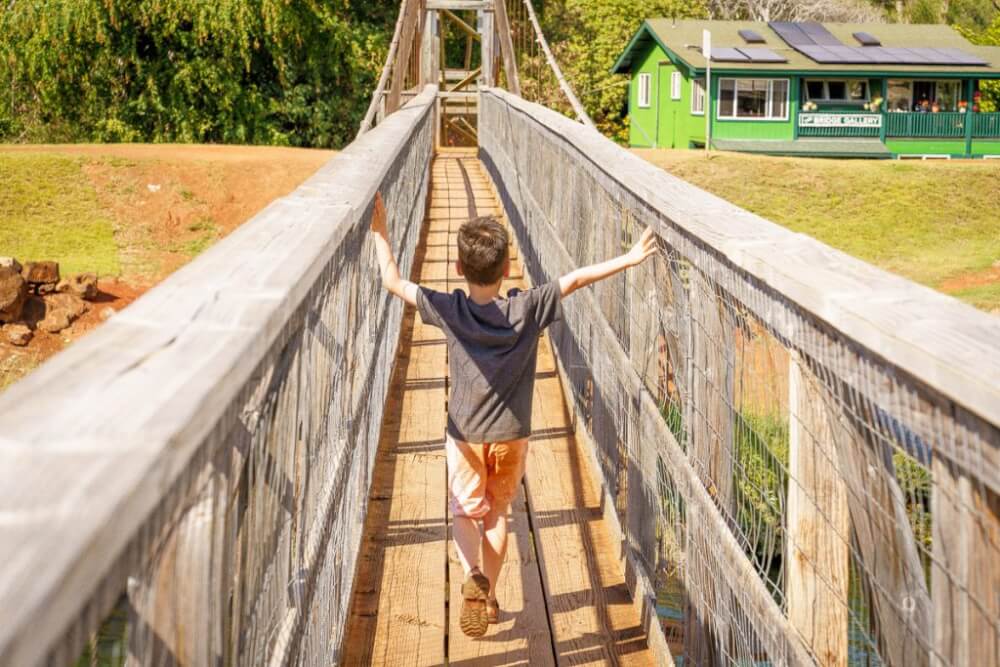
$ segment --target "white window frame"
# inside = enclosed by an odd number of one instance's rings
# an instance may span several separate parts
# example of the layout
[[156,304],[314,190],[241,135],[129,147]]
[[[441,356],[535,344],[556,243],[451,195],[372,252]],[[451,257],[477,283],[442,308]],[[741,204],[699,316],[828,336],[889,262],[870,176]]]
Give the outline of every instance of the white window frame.
[[681,99],[682,95],[682,75],[680,71],[673,71],[671,74],[671,99],[676,101]]
[[640,108],[651,108],[651,100],[652,74],[648,73],[640,73],[637,80],[637,106]]
[[[716,109],[716,119],[722,121],[749,122],[787,122],[790,117],[791,93],[791,79],[783,78],[751,77],[740,78],[730,77],[722,77],[717,80],[717,93],[715,101]],[[768,82],[766,103],[767,115],[760,117],[744,117],[736,115],[739,86],[740,81],[748,80],[764,80]],[[784,116],[770,116],[773,108],[773,85],[777,80],[786,82],[785,111]],[[721,111],[722,101],[721,92],[723,81],[734,81],[733,116],[722,116]]]
[[[707,91],[705,85],[705,80],[702,78],[693,78],[691,81],[691,114],[697,116],[704,116],[707,97]],[[700,99],[701,103],[701,109],[696,109],[696,102]]]

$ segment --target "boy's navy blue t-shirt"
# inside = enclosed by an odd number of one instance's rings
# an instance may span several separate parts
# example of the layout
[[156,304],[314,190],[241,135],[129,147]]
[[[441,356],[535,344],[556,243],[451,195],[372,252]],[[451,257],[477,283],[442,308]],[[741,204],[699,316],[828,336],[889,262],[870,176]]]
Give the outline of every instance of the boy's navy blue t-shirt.
[[451,379],[451,392],[448,407],[448,432],[454,439],[474,443],[490,443],[526,438],[531,434],[532,400],[539,336],[547,326],[561,317],[561,294],[558,279],[528,290],[511,289],[506,298],[498,297],[488,304],[480,305],[470,300],[464,291],[456,290],[448,294],[420,287],[417,294],[417,307],[424,323],[441,328],[447,338]]

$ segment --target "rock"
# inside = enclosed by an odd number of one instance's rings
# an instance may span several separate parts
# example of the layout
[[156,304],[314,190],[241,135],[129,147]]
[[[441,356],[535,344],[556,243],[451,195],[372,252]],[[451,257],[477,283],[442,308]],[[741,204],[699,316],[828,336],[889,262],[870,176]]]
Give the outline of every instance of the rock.
[[22,275],[26,282],[32,285],[49,284],[54,285],[58,283],[60,278],[58,263],[53,261],[43,261],[39,262],[26,262],[22,270]]
[[98,291],[96,274],[90,273],[77,274],[61,280],[56,287],[56,291],[62,293],[70,293],[83,299],[92,300],[97,296]]
[[23,268],[19,262],[13,257],[6,257],[0,256],[0,268],[4,267],[13,269],[16,273],[20,274]]
[[28,344],[32,338],[33,334],[30,328],[23,324],[10,324],[3,327],[3,332],[8,341],[15,346],[24,346]]
[[71,323],[87,311],[89,307],[87,303],[75,295],[62,293],[45,296],[44,301],[44,317],[38,322],[37,327],[42,330],[51,333],[55,333],[69,327]]
[[73,294],[57,293],[46,296],[44,300],[46,307],[46,315],[54,311],[65,311],[71,320],[75,320],[89,310],[89,304],[81,298]]
[[38,329],[50,333],[56,333],[69,327],[71,323],[67,311],[55,311],[46,313],[45,318],[38,323]]
[[106,321],[118,312],[111,306],[107,306],[99,312],[99,316],[102,321]]
[[0,323],[13,322],[21,318],[23,307],[28,295],[28,287],[21,275],[11,267],[0,267]]

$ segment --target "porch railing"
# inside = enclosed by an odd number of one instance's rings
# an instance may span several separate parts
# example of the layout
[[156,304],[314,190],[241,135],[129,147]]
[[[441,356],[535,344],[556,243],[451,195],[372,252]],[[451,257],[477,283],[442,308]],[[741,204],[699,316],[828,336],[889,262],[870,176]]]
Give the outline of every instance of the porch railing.
[[883,117],[875,113],[809,112],[800,114],[798,120],[798,129],[800,137],[880,137],[883,121],[885,125],[885,136],[891,138],[928,138],[961,139],[966,137],[967,116],[972,118],[971,132],[973,138],[1000,138],[1000,113],[941,112],[937,113],[903,112],[888,113]]
[[912,113],[891,113],[887,114],[886,136],[891,137],[965,138],[965,132],[966,112],[950,112],[928,113],[914,112]]
[[973,115],[973,138],[1000,138],[1000,113],[977,113]]

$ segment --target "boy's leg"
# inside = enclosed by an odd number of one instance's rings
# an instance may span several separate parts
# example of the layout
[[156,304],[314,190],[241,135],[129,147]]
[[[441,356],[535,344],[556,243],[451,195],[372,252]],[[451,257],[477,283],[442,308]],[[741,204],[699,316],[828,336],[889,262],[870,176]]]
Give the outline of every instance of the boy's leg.
[[508,515],[509,507],[516,495],[523,477],[528,444],[528,438],[488,445],[486,450],[487,478],[486,495],[491,507],[483,518],[484,531],[482,536],[483,570],[490,583],[490,598],[495,598],[496,585],[506,555],[508,536]]
[[458,555],[466,575],[461,587],[462,605],[458,620],[463,633],[472,637],[480,637],[487,631],[489,620],[487,606],[490,583],[479,567],[479,554],[481,538],[478,521],[490,511],[490,503],[486,496],[487,474],[483,445],[475,445],[455,440],[448,435],[446,439],[446,453],[448,468],[450,503],[453,517],[452,530]]
[[452,531],[458,556],[466,575],[480,564],[479,554],[481,537],[478,521],[489,512],[490,504],[486,497],[487,472],[483,445],[477,445],[455,440],[449,434],[446,439],[446,456],[448,469],[449,501],[453,517]]

